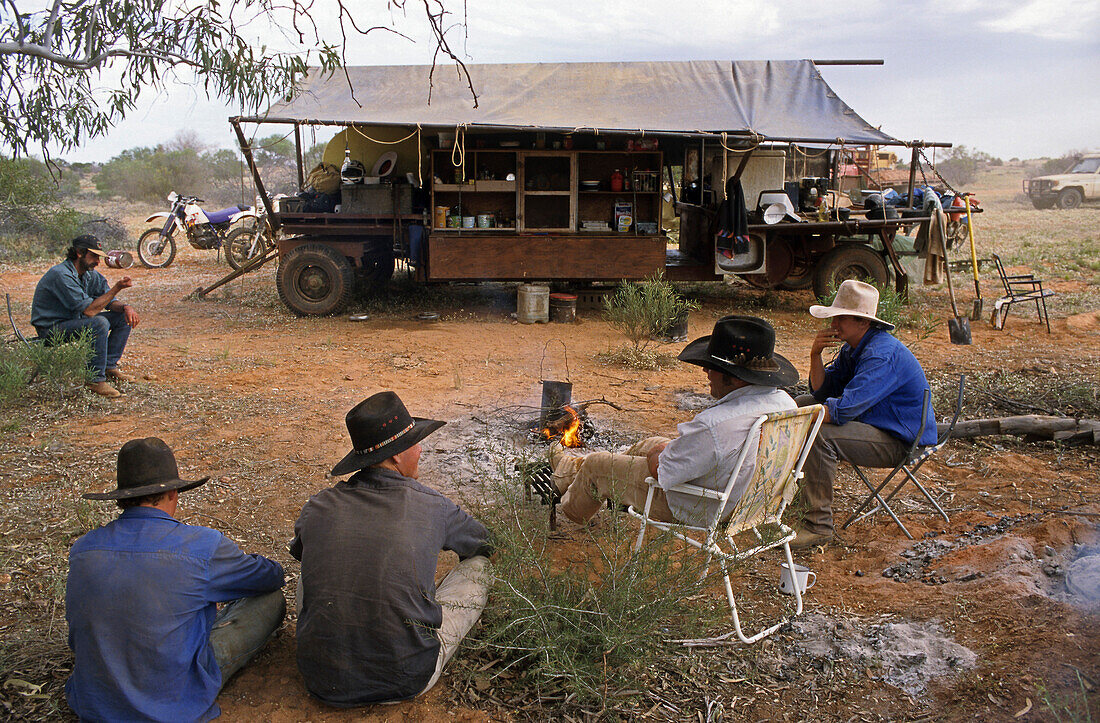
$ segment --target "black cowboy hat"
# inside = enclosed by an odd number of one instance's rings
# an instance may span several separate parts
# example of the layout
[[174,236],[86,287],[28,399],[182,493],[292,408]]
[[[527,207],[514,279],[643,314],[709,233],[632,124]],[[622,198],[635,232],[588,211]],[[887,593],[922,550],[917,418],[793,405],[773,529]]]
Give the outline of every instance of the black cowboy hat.
[[411,447],[446,423],[442,421],[412,417],[396,393],[388,391],[375,394],[361,402],[346,415],[346,423],[354,450],[348,454],[330,471],[333,476],[343,475],[378,463]]
[[774,351],[775,331],[768,322],[760,318],[743,316],[726,316],[716,322],[711,335],[698,338],[689,344],[678,356],[679,360],[729,374],[748,383],[769,386],[789,386],[798,381],[798,373],[788,360]]
[[117,489],[109,492],[84,494],[83,498],[96,500],[133,498],[175,490],[186,491],[206,483],[210,478],[206,477],[199,480],[189,481],[180,479],[176,462],[172,451],[164,441],[155,437],[131,440],[124,444],[119,453],[117,465]]

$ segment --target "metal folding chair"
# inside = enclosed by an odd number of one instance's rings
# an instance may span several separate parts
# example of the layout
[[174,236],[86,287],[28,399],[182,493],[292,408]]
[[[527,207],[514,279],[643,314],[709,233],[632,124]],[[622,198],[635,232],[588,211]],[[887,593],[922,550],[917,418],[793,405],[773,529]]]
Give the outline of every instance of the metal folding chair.
[[39,337],[27,338],[19,328],[14,318],[11,301],[10,294],[5,293],[6,306],[8,318],[13,332],[13,336],[10,341],[14,342],[18,341],[29,346],[33,343],[40,341]]
[[[657,480],[648,477],[649,490],[643,512],[628,507],[627,512],[642,522],[634,551],[640,551],[648,526],[662,530],[687,543],[706,556],[705,577],[713,560],[717,558],[722,570],[727,598],[735,630],[719,637],[680,642],[689,645],[721,644],[734,635],[743,643],[752,643],[774,632],[791,618],[802,613],[802,592],[797,583],[793,586],[796,606],[793,614],[749,637],[743,632],[729,575],[729,565],[781,546],[789,569],[795,569],[789,545],[796,533],[781,521],[782,514],[796,492],[803,474],[801,470],[824,417],[824,408],[819,404],[785,412],[763,415],[754,422],[746,439],[759,435],[755,469],[748,486],[728,516],[722,516],[750,447],[745,444],[723,491],[719,491],[688,484],[677,485],[669,490],[718,501],[713,517],[705,527],[662,522],[648,518]],[[738,548],[735,538],[750,531],[755,538],[751,547],[743,550]]]
[[[873,485],[858,465],[847,460],[864,483],[871,493],[843,524],[841,529],[846,529],[851,524],[881,510],[885,511],[901,529],[909,539],[915,539],[889,504],[908,481],[912,482],[946,522],[950,522],[949,516],[915,476],[921,466],[948,442],[953,432],[962,408],[965,380],[965,375],[961,375],[959,379],[956,407],[950,423],[946,430],[939,432],[936,444],[921,447],[918,442],[923,435],[928,411],[931,401],[931,389],[925,390],[922,408],[921,424],[915,440],[901,462],[891,470],[877,486]],[[900,473],[905,476],[885,498],[880,493]],[[868,508],[872,502],[876,503],[874,507]]]
[[1045,323],[1048,333],[1050,333],[1049,319],[1045,299],[1056,295],[1052,289],[1043,289],[1042,280],[1035,278],[1033,274],[1008,275],[998,255],[993,253],[992,257],[995,263],[1006,294],[995,301],[991,319],[992,326],[999,330],[1003,329],[1009,310],[1014,303],[1034,302],[1040,323]]

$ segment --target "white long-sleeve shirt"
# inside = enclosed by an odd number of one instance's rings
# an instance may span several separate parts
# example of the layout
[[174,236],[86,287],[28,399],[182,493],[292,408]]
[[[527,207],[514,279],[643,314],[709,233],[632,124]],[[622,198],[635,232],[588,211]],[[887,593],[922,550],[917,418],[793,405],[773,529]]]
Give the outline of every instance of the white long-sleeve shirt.
[[688,483],[721,492],[727,483],[744,445],[751,445],[722,516],[730,513],[750,482],[754,469],[759,438],[746,439],[753,422],[763,414],[793,410],[797,405],[788,394],[774,387],[751,385],[730,392],[714,406],[702,411],[692,420],[678,425],[679,436],[671,441],[658,457],[658,483],[666,492],[669,507],[678,520],[686,524],[706,526],[717,507],[718,501],[668,490],[676,485]]

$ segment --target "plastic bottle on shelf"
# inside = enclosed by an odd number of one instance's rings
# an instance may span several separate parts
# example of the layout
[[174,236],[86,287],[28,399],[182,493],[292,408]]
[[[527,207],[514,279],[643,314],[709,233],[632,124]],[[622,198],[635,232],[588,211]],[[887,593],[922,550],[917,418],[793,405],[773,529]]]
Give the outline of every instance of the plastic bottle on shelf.
[[624,188],[624,177],[619,169],[615,169],[610,178],[610,190],[613,192],[622,192]]

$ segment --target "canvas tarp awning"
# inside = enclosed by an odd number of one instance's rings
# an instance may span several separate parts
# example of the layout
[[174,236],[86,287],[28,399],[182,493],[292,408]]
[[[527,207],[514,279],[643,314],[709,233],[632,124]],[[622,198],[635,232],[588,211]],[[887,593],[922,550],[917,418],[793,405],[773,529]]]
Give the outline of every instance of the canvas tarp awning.
[[476,64],[467,65],[478,98],[476,108],[466,80],[453,65],[437,66],[428,103],[430,66],[359,66],[346,68],[351,87],[342,69],[326,75],[313,70],[303,82],[300,94],[292,101],[272,105],[263,120],[274,122],[311,122],[439,127],[560,129],[683,134],[698,133],[724,133],[785,141],[843,142],[855,145],[901,144],[898,140],[872,127],[833,92],[810,60],[783,61],[724,61]]

